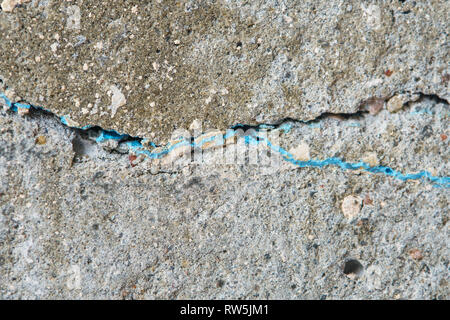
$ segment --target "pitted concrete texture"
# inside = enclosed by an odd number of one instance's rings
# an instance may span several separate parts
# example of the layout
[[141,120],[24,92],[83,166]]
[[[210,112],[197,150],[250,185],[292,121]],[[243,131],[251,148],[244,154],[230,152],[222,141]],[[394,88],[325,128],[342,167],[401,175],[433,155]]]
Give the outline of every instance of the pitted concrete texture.
[[[335,165],[299,168],[286,160],[277,168],[265,168],[259,164],[220,165],[220,154],[206,149],[204,156],[213,158],[210,164],[183,163],[168,170],[153,170],[155,159],[137,157],[118,146],[114,149],[96,143],[94,133],[66,128],[52,115],[33,111],[24,116],[8,111],[0,111],[0,297],[4,299],[31,298],[196,299],[201,298],[257,299],[264,298],[313,299],[448,299],[448,241],[449,197],[448,188],[427,179],[402,180],[382,173],[371,173],[366,170],[345,170]],[[393,113],[383,108],[376,116],[367,113],[349,118],[327,117],[315,123],[293,123],[289,132],[280,132],[279,144],[296,158],[304,160],[338,157],[347,162],[356,163],[362,160],[372,166],[388,166],[405,174],[428,171],[437,177],[449,177],[448,105],[434,98],[422,97]]]
[[232,0],[200,1],[75,0],[71,1],[33,0],[29,1],[3,1],[0,13],[0,76],[8,86],[7,93],[12,101],[24,101],[45,107],[59,116],[64,116],[80,126],[94,125],[165,143],[175,128],[188,128],[194,119],[202,120],[204,128],[224,129],[236,124],[272,123],[287,118],[312,119],[325,112],[352,113],[371,104],[379,98],[387,99],[397,94],[412,92],[435,95],[448,101],[449,59],[448,37],[449,1],[281,1],[263,0],[242,2]]

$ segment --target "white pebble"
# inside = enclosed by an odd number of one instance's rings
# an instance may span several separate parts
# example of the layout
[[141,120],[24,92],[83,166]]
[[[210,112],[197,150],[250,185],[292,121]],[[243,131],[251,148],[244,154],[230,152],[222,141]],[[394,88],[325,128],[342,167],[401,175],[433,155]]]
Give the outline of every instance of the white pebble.
[[360,197],[351,195],[344,198],[341,208],[344,215],[347,219],[352,219],[356,217],[359,213],[361,209],[362,200]]

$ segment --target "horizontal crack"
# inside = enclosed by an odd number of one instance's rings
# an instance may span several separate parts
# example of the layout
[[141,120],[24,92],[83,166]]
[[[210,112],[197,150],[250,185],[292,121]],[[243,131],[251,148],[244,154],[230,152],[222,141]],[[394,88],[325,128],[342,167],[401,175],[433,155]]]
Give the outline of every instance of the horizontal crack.
[[[319,122],[329,118],[344,120],[359,119],[369,114],[375,114],[379,112],[381,108],[377,110],[373,113],[368,105],[382,101],[383,104],[393,97],[400,94],[419,95],[419,99],[407,101],[403,104],[402,109],[405,110],[405,105],[408,109],[411,103],[423,101],[425,99],[430,99],[437,103],[442,103],[449,106],[449,102],[435,94],[426,94],[422,92],[410,92],[400,91],[394,93],[388,97],[382,98],[378,97],[374,97],[367,99],[359,105],[358,111],[349,113],[344,112],[340,113],[324,112],[313,119],[307,120],[297,119],[289,117],[283,118],[273,123],[262,123],[254,125],[244,124],[237,124],[230,127],[230,129],[242,129],[246,131],[250,129],[258,130],[277,129],[283,129],[283,126],[289,123],[307,124],[311,124]],[[69,122],[64,116],[59,117],[54,113],[42,107],[33,105],[24,101],[18,102],[11,102],[4,93],[0,93],[0,97],[5,101],[7,107],[16,112],[20,109],[29,109],[59,118],[62,123],[68,127],[76,130],[93,132],[98,135],[97,142],[101,142],[105,140],[116,140],[120,142],[133,142],[140,143],[146,138],[123,134],[111,129],[104,129],[96,125],[90,125],[80,128],[75,126],[71,126]],[[163,145],[157,145],[152,142],[148,143],[153,147],[160,147]]]
[[[111,147],[110,152],[143,154],[152,159],[160,159],[168,154],[173,150],[181,147],[202,148],[204,141],[200,139],[200,144],[195,141],[197,137],[202,137],[203,133],[187,141],[182,139],[173,145],[164,147],[151,143],[146,143],[155,148],[164,148],[160,153],[153,153],[143,147],[144,138],[131,136],[127,134],[121,134],[113,130],[106,130],[98,126],[87,126],[82,128],[74,127],[63,117],[59,117],[50,111],[43,108],[20,102],[10,102],[4,94],[0,93],[0,97],[4,100],[8,109],[20,113],[25,113],[33,117],[33,113],[58,118],[63,125],[73,130],[80,136],[89,138],[94,137],[97,143],[112,140],[123,145],[127,145],[128,149],[122,151]],[[373,173],[381,173],[405,181],[425,178],[441,187],[450,188],[450,177],[436,177],[426,170],[413,174],[404,174],[389,167],[381,166],[371,166],[365,162],[350,163],[338,158],[330,158],[323,160],[312,160],[304,161],[296,160],[294,156],[279,146],[273,145],[267,138],[255,135],[244,136],[246,144],[257,143],[263,143],[270,149],[280,154],[283,159],[299,167],[323,167],[331,165],[337,166],[342,169],[363,170]],[[428,99],[448,105],[447,101],[434,94],[425,94],[421,92],[413,93],[399,92],[386,99],[378,98],[371,98],[362,103],[357,112],[349,113],[332,113],[326,112],[311,120],[302,120],[290,118],[285,118],[273,124],[262,124],[254,125],[238,124],[231,127],[231,135],[227,137],[228,133],[222,136],[222,141],[234,136],[241,137],[236,133],[241,130],[246,131],[252,128],[254,132],[281,129],[289,132],[292,123],[305,124],[317,123],[329,118],[337,118],[341,120],[360,119],[370,114],[375,115],[381,110],[378,105],[375,111],[371,109],[370,103],[384,104],[391,98],[399,94],[419,95],[418,99],[404,101],[402,111],[410,108],[413,102],[418,102]],[[160,170],[155,173],[175,173],[179,171],[170,171]]]

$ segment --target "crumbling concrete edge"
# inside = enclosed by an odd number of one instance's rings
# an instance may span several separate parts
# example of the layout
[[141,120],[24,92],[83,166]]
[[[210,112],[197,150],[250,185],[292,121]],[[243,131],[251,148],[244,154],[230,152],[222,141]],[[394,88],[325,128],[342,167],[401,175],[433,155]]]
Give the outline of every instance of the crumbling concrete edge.
[[[434,176],[430,172],[425,170],[415,173],[403,173],[387,166],[373,166],[363,161],[353,162],[347,162],[339,158],[333,157],[322,160],[318,159],[305,160],[298,160],[289,152],[280,146],[274,144],[265,137],[257,134],[260,130],[269,130],[280,129],[288,133],[294,123],[301,123],[311,125],[331,116],[338,116],[346,118],[356,117],[369,113],[373,114],[370,104],[371,98],[364,103],[362,103],[358,112],[351,114],[335,114],[325,113],[312,120],[283,119],[274,124],[263,124],[255,125],[237,124],[233,126],[221,137],[222,143],[228,139],[237,135],[238,129],[253,129],[254,134],[245,136],[245,144],[257,144],[262,143],[271,150],[279,154],[283,160],[301,168],[310,167],[322,168],[328,166],[336,166],[344,170],[362,170],[376,174],[383,174],[403,181],[412,180],[420,180],[424,179],[430,181],[434,187],[450,188],[450,176]],[[200,136],[197,143],[196,140],[188,141],[181,139],[173,144],[168,143],[160,152],[153,152],[149,150],[144,145],[150,146],[155,148],[160,147],[142,137],[134,137],[124,133],[120,133],[114,130],[106,129],[93,125],[88,125],[83,127],[79,127],[67,117],[63,116],[59,117],[51,111],[40,106],[35,106],[31,104],[20,102],[11,102],[4,93],[0,93],[0,98],[4,100],[4,104],[8,110],[22,114],[26,114],[29,112],[42,112],[55,117],[59,118],[61,124],[72,129],[86,131],[94,129],[100,131],[95,142],[100,143],[111,140],[126,144],[130,152],[139,155],[141,154],[152,159],[161,159],[175,149],[184,147],[201,148],[204,144],[213,142],[217,136],[210,136],[203,139]],[[420,96],[420,98],[431,97],[448,105],[447,101],[436,96],[432,96],[421,93],[413,93]],[[380,98],[374,99],[375,103],[379,103],[379,100],[387,101],[390,98]],[[408,105],[410,101],[406,101],[403,105]]]

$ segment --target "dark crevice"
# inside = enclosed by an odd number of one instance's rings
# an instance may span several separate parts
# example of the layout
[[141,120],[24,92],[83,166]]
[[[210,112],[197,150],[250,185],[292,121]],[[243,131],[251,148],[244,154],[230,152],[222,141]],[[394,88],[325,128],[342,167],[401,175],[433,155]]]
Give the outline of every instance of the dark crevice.
[[[446,101],[448,100],[442,98],[435,94],[426,94],[419,92],[420,93],[415,93],[420,95],[419,99],[415,101],[414,102],[421,102],[427,99],[430,100],[431,100],[436,103],[440,103],[445,105],[447,106],[449,105],[449,101]],[[409,104],[411,103],[414,101],[411,101],[407,103]]]
[[[399,94],[406,94],[409,92],[397,92],[387,97],[375,97],[364,100],[359,106],[358,111],[350,113],[340,112],[336,113],[330,112],[325,112],[313,119],[307,120],[296,119],[291,117],[286,117],[272,123],[267,123],[251,125],[245,124],[240,124],[230,127],[233,129],[242,129],[245,131],[251,129],[258,130],[265,127],[269,127],[276,129],[286,123],[313,124],[324,120],[328,118],[340,119],[344,121],[349,120],[358,120],[370,114],[369,108],[366,106],[377,101],[383,101],[384,104],[391,98]],[[407,101],[403,108],[408,107],[413,103],[421,102],[427,99],[431,100],[436,103],[441,103],[448,106],[449,102],[435,94],[425,94],[421,92],[415,92],[410,94],[413,95],[417,94],[420,95],[419,99],[412,101]]]
[[363,265],[357,260],[355,259],[349,259],[345,261],[343,268],[343,273],[348,276],[354,276],[359,277],[363,273],[364,269]]
[[[262,123],[253,125],[247,124],[237,124],[229,128],[235,130],[241,129],[245,131],[253,129],[255,131],[271,129],[277,129],[287,123],[310,124],[317,123],[328,118],[338,119],[344,121],[353,119],[359,120],[371,113],[367,105],[381,100],[384,105],[390,98],[398,94],[406,94],[410,93],[401,91],[395,93],[388,97],[375,97],[364,100],[359,106],[358,111],[351,113],[341,113],[325,112],[313,119],[308,120],[304,120],[287,117],[271,123]],[[86,128],[82,128],[72,127],[62,122],[60,117],[50,111],[40,107],[32,105],[25,101],[12,103],[11,109],[13,109],[21,104],[25,104],[30,106],[30,112],[26,115],[32,118],[36,118],[40,116],[51,117],[56,119],[64,126],[73,130],[80,138],[92,140],[102,135],[106,136],[106,140],[111,139],[118,141],[118,143],[135,142],[142,142],[145,138],[133,136],[126,134],[121,134],[114,130],[103,129],[99,126],[93,126]],[[414,103],[420,102],[427,99],[434,101],[436,103],[441,103],[448,106],[449,102],[435,94],[425,94],[421,92],[414,92],[410,95],[420,95],[419,99],[405,102],[403,109],[410,107]],[[111,152],[116,152],[122,154],[128,152],[122,152],[112,149]],[[151,144],[155,147],[160,147],[160,145]]]

